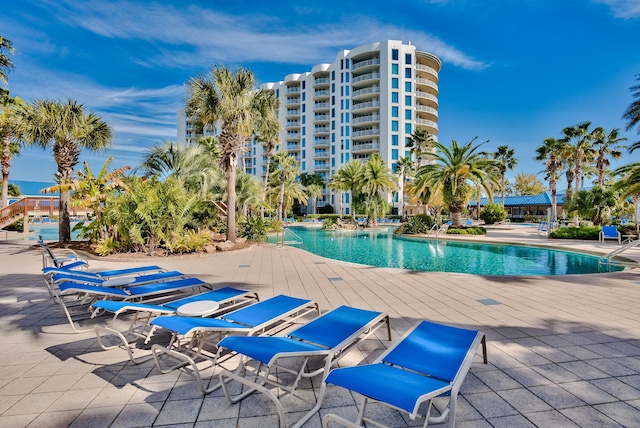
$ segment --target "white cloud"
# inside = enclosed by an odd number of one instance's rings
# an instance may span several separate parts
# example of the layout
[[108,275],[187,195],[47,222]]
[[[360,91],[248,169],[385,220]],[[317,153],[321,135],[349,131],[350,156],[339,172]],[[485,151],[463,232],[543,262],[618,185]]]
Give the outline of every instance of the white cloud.
[[435,36],[425,32],[389,25],[365,16],[350,15],[342,21],[310,26],[282,20],[277,17],[258,14],[229,15],[214,10],[191,6],[180,9],[167,5],[152,3],[85,1],[71,1],[63,5],[57,2],[57,16],[60,21],[109,38],[136,39],[152,42],[160,42],[180,48],[167,52],[160,51],[155,56],[138,60],[150,66],[190,66],[197,63],[258,61],[305,64],[306,65],[331,61],[339,49],[352,48],[358,45],[392,38],[412,41],[421,49],[435,54],[445,62],[467,69],[480,69],[488,66]]
[[640,0],[593,0],[595,3],[604,4],[610,7],[612,12],[613,16],[617,18],[628,19],[640,18]]

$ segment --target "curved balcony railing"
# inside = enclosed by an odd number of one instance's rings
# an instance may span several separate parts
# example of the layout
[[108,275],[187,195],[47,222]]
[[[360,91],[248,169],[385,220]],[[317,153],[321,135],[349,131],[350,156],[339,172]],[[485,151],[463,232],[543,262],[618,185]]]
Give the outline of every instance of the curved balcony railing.
[[360,68],[375,65],[379,65],[380,63],[380,59],[378,58],[375,58],[371,59],[362,61],[352,64],[352,71],[354,71]]

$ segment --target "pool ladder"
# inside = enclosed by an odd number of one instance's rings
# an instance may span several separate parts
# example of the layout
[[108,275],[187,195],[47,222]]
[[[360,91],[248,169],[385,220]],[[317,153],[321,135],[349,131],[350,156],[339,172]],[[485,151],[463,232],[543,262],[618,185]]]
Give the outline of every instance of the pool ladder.
[[436,223],[433,225],[429,231],[428,235],[431,235],[431,231],[436,230],[436,233],[435,237],[438,238],[440,232],[447,229],[450,226],[451,222],[448,222],[443,224],[440,226]]
[[628,243],[621,247],[616,249],[604,256],[599,258],[598,263],[599,267],[606,266],[608,271],[611,271],[611,266],[636,267],[640,266],[638,262],[619,260],[614,261],[613,258],[627,250],[634,247],[640,245],[640,240],[636,240]]
[[[298,235],[289,229],[284,227],[282,234],[278,232],[276,235],[276,246],[280,246],[284,247],[284,245],[299,245],[303,244],[302,238]],[[289,240],[286,238],[289,237]]]

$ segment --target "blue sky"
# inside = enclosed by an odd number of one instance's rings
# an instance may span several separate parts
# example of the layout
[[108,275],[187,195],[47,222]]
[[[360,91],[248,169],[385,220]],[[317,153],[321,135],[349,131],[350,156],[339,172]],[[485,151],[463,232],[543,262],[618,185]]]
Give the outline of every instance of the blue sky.
[[[309,71],[314,64],[332,62],[338,51],[381,40],[398,39],[441,57],[443,66],[440,76],[439,141],[447,143],[454,139],[462,144],[477,135],[479,141],[490,140],[483,148],[491,152],[501,144],[514,148],[519,162],[517,172],[539,173],[544,166],[534,161],[534,151],[546,137],[560,137],[562,128],[587,120],[608,130],[619,127],[630,142],[639,140],[636,130],[624,132],[626,123],[620,118],[633,99],[629,88],[636,83],[635,75],[640,73],[640,0],[499,0],[491,1],[453,0],[277,1],[186,1],[23,0],[4,2],[0,16],[0,34],[13,42],[16,52],[12,58],[16,69],[9,74],[10,92],[32,102],[36,98],[75,99],[107,120],[116,132],[111,149],[101,154],[82,153],[81,160],[87,160],[96,172],[110,154],[114,157],[113,167],[137,165],[146,148],[164,140],[176,140],[176,110],[184,103],[186,80],[209,70],[212,65],[245,66],[254,71],[259,83],[281,80],[286,74]],[[50,152],[27,147],[13,163],[10,179],[51,181],[56,168]],[[638,151],[612,166],[640,160]]]

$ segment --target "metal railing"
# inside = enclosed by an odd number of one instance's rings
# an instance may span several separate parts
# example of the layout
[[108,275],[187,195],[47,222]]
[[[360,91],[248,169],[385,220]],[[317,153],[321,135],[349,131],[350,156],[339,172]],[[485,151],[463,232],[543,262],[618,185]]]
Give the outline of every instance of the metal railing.
[[[303,244],[302,238],[294,232],[288,228],[284,228],[282,233],[278,232],[276,234],[276,246],[280,246],[284,247],[284,245],[298,245]],[[286,238],[289,237],[289,239]]]
[[608,271],[611,271],[611,266],[637,267],[640,265],[638,262],[623,260],[612,260],[617,256],[631,248],[635,247],[640,245],[640,240],[631,241],[622,247],[617,248],[606,255],[599,258],[598,263],[600,267],[606,266]]

